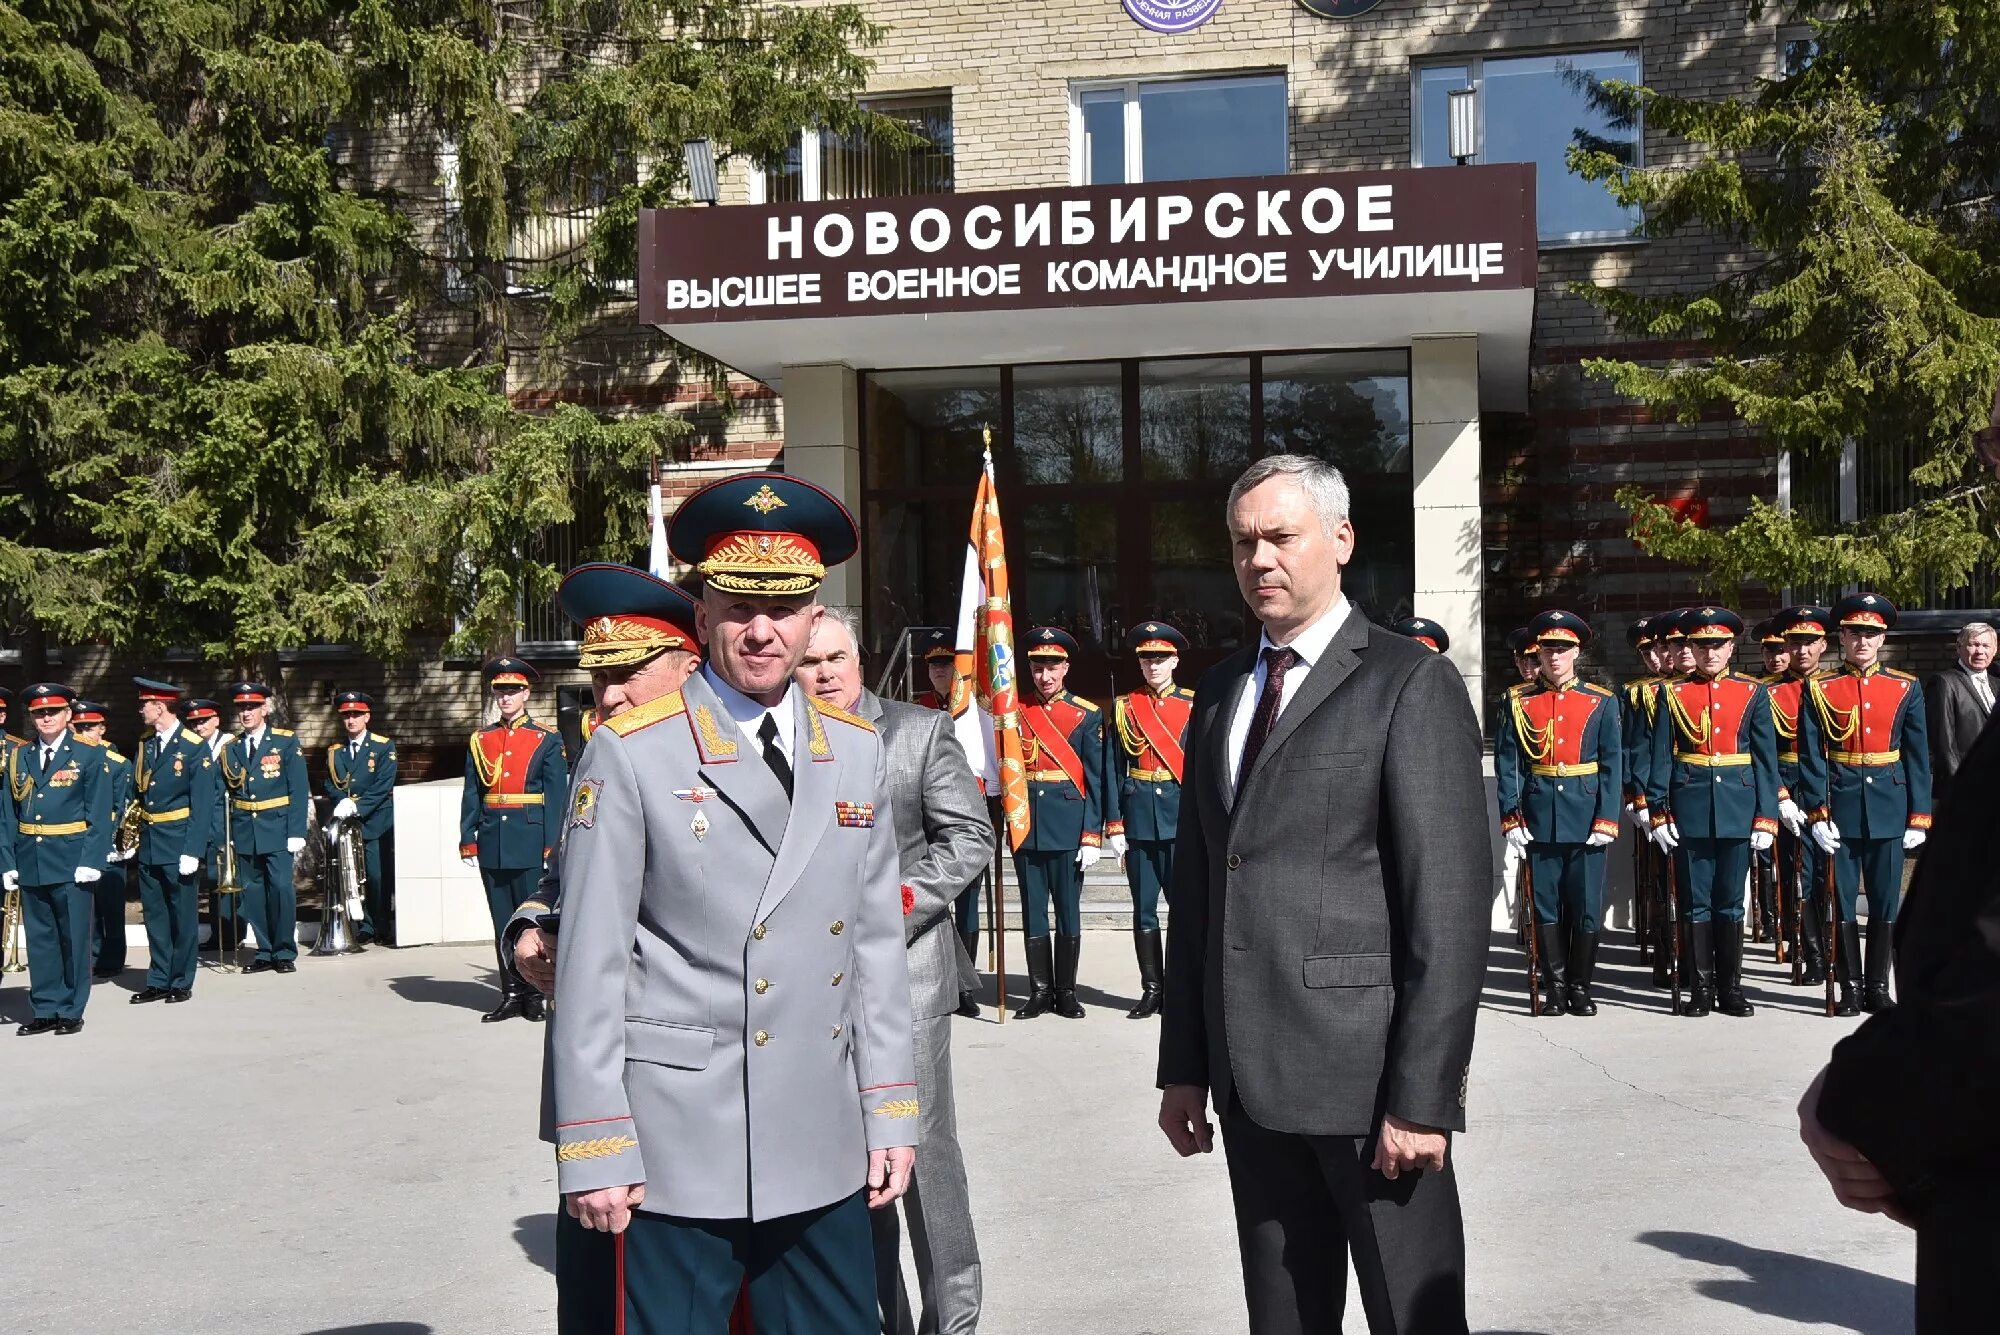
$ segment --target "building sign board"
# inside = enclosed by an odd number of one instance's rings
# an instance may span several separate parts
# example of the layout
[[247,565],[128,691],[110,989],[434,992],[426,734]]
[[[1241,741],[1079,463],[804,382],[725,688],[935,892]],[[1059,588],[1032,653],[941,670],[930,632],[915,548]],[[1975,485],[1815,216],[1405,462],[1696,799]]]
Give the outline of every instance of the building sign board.
[[1124,9],[1132,19],[1143,27],[1158,33],[1173,34],[1190,31],[1208,22],[1220,8],[1221,0],[1122,0]]
[[1537,266],[1533,165],[1495,164],[1454,168],[1351,172],[903,197],[826,203],[644,210],[639,221],[639,318],[655,325],[1136,305],[1201,301],[1533,289]]

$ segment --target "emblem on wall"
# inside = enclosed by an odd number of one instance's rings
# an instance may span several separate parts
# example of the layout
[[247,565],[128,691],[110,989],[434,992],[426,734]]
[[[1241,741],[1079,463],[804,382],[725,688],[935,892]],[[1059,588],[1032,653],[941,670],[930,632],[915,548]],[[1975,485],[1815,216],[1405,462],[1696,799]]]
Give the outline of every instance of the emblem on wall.
[[1221,0],[1122,0],[1124,9],[1135,22],[1150,30],[1165,34],[1174,34],[1193,30],[1208,22],[1220,8]]
[[1356,17],[1376,7],[1380,0],[1297,0],[1301,7],[1314,14],[1324,18],[1337,19]]

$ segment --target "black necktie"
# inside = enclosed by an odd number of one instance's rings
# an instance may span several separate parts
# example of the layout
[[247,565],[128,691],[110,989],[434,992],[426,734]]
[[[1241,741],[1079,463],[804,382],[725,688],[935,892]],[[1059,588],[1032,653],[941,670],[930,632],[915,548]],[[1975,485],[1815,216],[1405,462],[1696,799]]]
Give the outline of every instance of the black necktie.
[[1248,782],[1254,763],[1275,725],[1282,699],[1285,675],[1298,657],[1294,649],[1273,647],[1262,651],[1267,675],[1246,735],[1242,759],[1238,772],[1238,788]]
[[53,745],[44,744],[41,749],[40,769],[42,774],[46,775],[52,760],[54,749]]
[[758,731],[765,762],[777,778],[789,799],[793,791],[793,771],[778,742],[779,732],[774,716],[767,713]]

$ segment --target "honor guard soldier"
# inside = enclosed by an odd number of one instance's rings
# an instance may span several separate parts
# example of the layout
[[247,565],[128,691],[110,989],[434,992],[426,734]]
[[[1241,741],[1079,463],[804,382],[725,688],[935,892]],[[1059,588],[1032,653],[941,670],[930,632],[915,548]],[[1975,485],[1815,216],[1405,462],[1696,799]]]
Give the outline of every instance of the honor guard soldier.
[[1548,610],[1533,617],[1528,627],[1539,645],[1540,680],[1510,696],[1509,714],[1496,735],[1495,770],[1504,839],[1527,860],[1533,882],[1536,943],[1541,965],[1545,1015],[1595,1015],[1590,989],[1598,944],[1606,849],[1616,838],[1622,786],[1618,705],[1610,690],[1576,677],[1575,661],[1592,634],[1587,622],[1568,611]]
[[921,633],[918,643],[930,688],[917,694],[914,703],[924,707],[945,710],[949,709],[956,675],[953,636],[944,628],[932,628]]
[[1743,1018],[1755,1012],[1741,991],[1744,901],[1750,854],[1773,846],[1778,825],[1776,744],[1769,694],[1760,681],[1729,669],[1729,659],[1744,623],[1728,609],[1702,606],[1681,618],[1695,670],[1663,686],[1647,790],[1654,838],[1672,856],[1679,887],[1685,964],[1691,960],[1690,990],[1681,1014],[1704,1017],[1713,1008]]
[[1811,838],[1833,859],[1839,902],[1837,962],[1840,993],[1836,1014],[1854,1015],[1853,982],[1858,943],[1857,892],[1865,888],[1869,909],[1862,1009],[1871,1012],[1889,1008],[1893,926],[1898,911],[1904,856],[1924,843],[1931,824],[1931,780],[1924,696],[1916,677],[1880,664],[1881,645],[1898,615],[1895,605],[1877,593],[1858,593],[1839,600],[1833,608],[1844,659],[1840,672],[1808,683],[1799,723],[1800,778]]
[[1753,632],[1758,638],[1763,658],[1765,684],[1770,685],[1782,678],[1790,665],[1791,649],[1779,625],[1779,616],[1774,615],[1757,624]]
[[1521,685],[1534,683],[1538,675],[1540,650],[1530,631],[1525,625],[1507,633],[1507,643]]
[[1787,639],[1788,667],[1771,691],[1779,757],[1781,831],[1778,842],[1778,873],[1790,891],[1798,924],[1797,942],[1800,966],[1796,981],[1802,985],[1822,985],[1825,980],[1822,892],[1826,857],[1807,834],[1801,792],[1798,722],[1808,683],[1829,675],[1821,662],[1833,624],[1831,611],[1821,606],[1802,605],[1784,609],[1773,618],[1774,627]]
[[492,1023],[516,1014],[535,1022],[545,1018],[540,996],[517,982],[504,957],[505,926],[517,907],[532,896],[556,842],[560,807],[568,792],[568,773],[558,732],[533,721],[528,714],[529,689],[539,674],[520,658],[502,657],[485,664],[484,676],[499,713],[499,720],[470,735],[468,764],[461,808],[460,856],[481,874],[495,937],[501,996],[497,1006],[481,1018]]
[[[1073,654],[1081,649],[1069,633],[1049,626],[1032,629],[1025,654],[1036,699],[1022,704],[1022,740],[1030,810],[1030,833],[1013,858],[1022,897],[1030,996],[1014,1018],[1035,1018],[1052,1010],[1066,1018],[1081,1018],[1084,1012],[1074,993],[1081,938],[1080,900],[1083,874],[1102,856],[1106,754],[1101,712],[1095,704],[1067,692],[1063,687]],[[1050,903],[1054,906],[1056,938],[1051,956]]]
[[237,736],[222,751],[221,770],[229,801],[229,834],[242,886],[243,909],[256,939],[256,956],[245,972],[295,973],[297,919],[294,880],[294,859],[303,850],[311,815],[309,786],[304,758],[293,730],[269,726],[268,713],[272,691],[260,682],[236,682],[228,693],[237,715]]
[[1185,748],[1194,692],[1175,683],[1174,673],[1188,640],[1166,622],[1148,621],[1133,631],[1143,687],[1115,700],[1114,725],[1108,746],[1112,767],[1105,787],[1107,815],[1104,832],[1114,852],[1123,857],[1134,908],[1134,940],[1142,986],[1142,996],[1127,1018],[1142,1019],[1159,1013],[1164,961],[1157,902],[1171,883],[1185,760]]
[[356,936],[363,946],[382,938],[393,942],[393,899],[385,875],[393,863],[382,852],[392,835],[397,764],[395,743],[389,738],[371,731],[373,698],[362,691],[343,691],[335,697],[335,707],[345,736],[327,748],[327,796],[333,799],[333,818],[359,820],[363,841],[366,884],[363,919]]
[[105,874],[93,885],[95,946],[92,976],[104,980],[122,973],[126,960],[125,913],[130,881],[122,865],[131,854],[117,848],[117,836],[133,798],[133,769],[130,761],[103,741],[107,720],[106,708],[97,702],[78,700],[72,710],[71,725],[78,737],[102,748],[108,772],[109,821],[113,833],[111,850],[107,856]]
[[1650,744],[1650,731],[1661,677],[1658,670],[1654,618],[1641,618],[1627,626],[1627,643],[1640,660],[1642,673],[1626,681],[1620,692],[1620,721],[1623,794],[1626,811],[1642,835],[1649,829],[1645,817],[1645,763],[1651,754],[1640,750]]
[[90,936],[94,917],[93,886],[101,879],[111,845],[109,776],[102,748],[77,736],[70,728],[74,692],[59,683],[35,683],[20,693],[34,733],[26,742],[7,746],[5,812],[10,844],[2,878],[6,891],[19,891],[30,974],[31,1019],[17,1027],[20,1035],[79,1032],[90,991]]
[[1413,616],[1397,622],[1389,628],[1394,633],[1418,641],[1436,653],[1448,652],[1450,644],[1449,637],[1442,626],[1427,618]]
[[135,858],[149,957],[145,988],[132,997],[132,1005],[155,1001],[182,1002],[190,1000],[197,962],[199,878],[211,846],[211,830],[219,830],[218,810],[224,798],[219,765],[207,744],[175,714],[181,688],[165,682],[135,677],[143,732],[134,757],[134,794],[140,810],[139,841]]
[[[1754,909],[1759,934],[1764,941],[1776,943],[1776,959],[1782,963],[1786,958],[1779,913],[1778,850],[1774,848],[1753,853],[1752,883],[1756,890]],[[1778,616],[1774,615],[1756,624],[1750,633],[1758,640],[1764,670],[1760,679],[1772,693],[1775,712],[1777,687],[1782,683],[1791,659],[1791,650],[1779,626]],[[1785,809],[1791,798],[1782,757],[1786,740],[1779,713],[1774,712],[1774,725],[1778,725],[1780,760],[1780,841],[1784,839]]]

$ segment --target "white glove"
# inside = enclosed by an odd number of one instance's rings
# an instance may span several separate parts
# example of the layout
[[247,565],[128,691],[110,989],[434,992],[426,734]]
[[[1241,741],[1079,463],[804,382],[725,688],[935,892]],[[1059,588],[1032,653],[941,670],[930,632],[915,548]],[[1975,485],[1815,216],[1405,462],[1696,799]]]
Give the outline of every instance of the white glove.
[[1907,851],[1913,851],[1922,845],[1927,839],[1926,831],[1914,828],[1905,829],[1902,839],[1903,848]]
[[178,863],[178,872],[181,877],[187,877],[195,875],[199,868],[200,862],[196,856],[184,854],[180,856]]
[[0,888],[10,892],[19,890],[19,876],[17,870],[8,870],[0,874]]
[[1126,835],[1120,834],[1114,834],[1107,837],[1107,843],[1113,853],[1120,857],[1124,857],[1128,853],[1129,843]]
[[1796,838],[1802,834],[1806,815],[1793,799],[1788,797],[1780,800],[1779,807],[1780,819]]
[[1671,820],[1653,828],[1651,832],[1652,841],[1664,852],[1670,852],[1679,846],[1680,840],[1677,827]]
[[1775,844],[1775,835],[1767,831],[1753,831],[1750,840],[1750,845],[1753,851],[1760,852],[1769,851]]
[[1533,840],[1532,834],[1523,826],[1516,826],[1505,830],[1504,835],[1505,842],[1517,853],[1525,853],[1526,848]]
[[1594,831],[1587,837],[1586,845],[1590,847],[1605,847],[1614,842],[1616,836],[1600,831]]
[[289,854],[296,855],[304,850],[306,840],[302,837],[291,837],[286,840],[286,849]]
[[345,819],[355,817],[358,813],[358,809],[352,797],[342,797],[334,807],[332,813],[333,819]]
[[1084,845],[1077,850],[1076,865],[1081,870],[1086,870],[1102,858],[1102,849],[1096,846]]
[[465,866],[475,871],[479,870],[479,861],[476,855],[466,856],[461,859]]
[[101,879],[102,869],[97,867],[81,866],[75,870],[75,881],[79,884],[88,884],[93,883]]
[[136,849],[119,851],[115,850],[109,855],[109,861],[113,863],[122,863],[132,858],[136,853]]
[[1840,847],[1842,838],[1837,826],[1829,819],[1815,822],[1809,826],[1809,833],[1821,851],[1830,855]]

